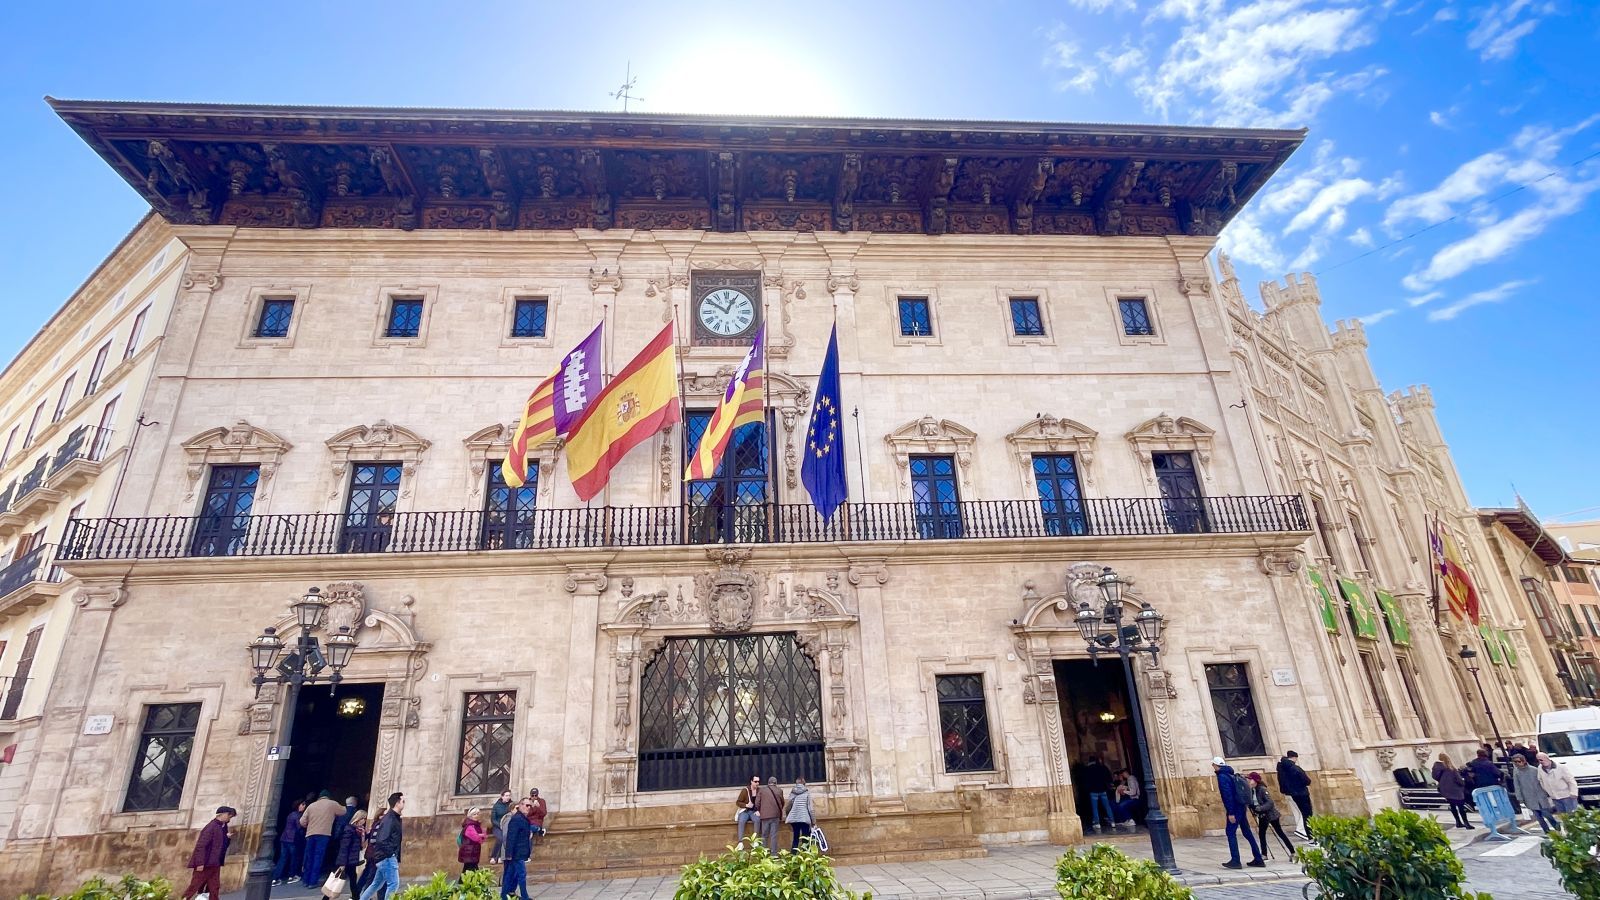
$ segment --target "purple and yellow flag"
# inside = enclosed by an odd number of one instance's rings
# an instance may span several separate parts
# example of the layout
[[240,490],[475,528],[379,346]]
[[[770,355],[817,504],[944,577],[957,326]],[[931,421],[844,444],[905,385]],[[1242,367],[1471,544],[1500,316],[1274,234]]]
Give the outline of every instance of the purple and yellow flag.
[[752,346],[730,381],[722,402],[715,411],[685,471],[684,480],[691,481],[713,477],[735,430],[746,424],[765,423],[764,351],[764,325],[756,332]]
[[554,372],[539,383],[528,398],[501,468],[506,483],[512,487],[522,487],[528,480],[527,460],[531,449],[569,433],[587,406],[600,392],[601,346],[602,324],[564,357]]

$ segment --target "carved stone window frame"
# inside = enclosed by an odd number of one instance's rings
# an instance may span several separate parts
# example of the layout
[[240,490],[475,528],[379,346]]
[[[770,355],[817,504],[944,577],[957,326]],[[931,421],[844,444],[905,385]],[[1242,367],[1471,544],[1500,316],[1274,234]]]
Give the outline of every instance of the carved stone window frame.
[[[269,284],[250,287],[246,297],[244,319],[237,347],[242,349],[282,347],[293,346],[312,293],[311,285],[306,284]],[[263,305],[267,299],[291,299],[294,303],[287,332],[283,337],[262,337],[255,334]]]
[[1209,488],[1214,483],[1211,462],[1215,440],[1215,431],[1197,420],[1187,417],[1173,417],[1164,412],[1141,423],[1126,434],[1125,438],[1140,462],[1148,488],[1158,487],[1152,456],[1155,452],[1192,452],[1195,464],[1204,484]]
[[1005,441],[1011,447],[1025,497],[1032,497],[1037,489],[1033,461],[1035,454],[1073,454],[1084,499],[1090,495],[1088,489],[1095,484],[1093,466],[1098,433],[1082,423],[1068,418],[1045,414],[1027,422],[1006,436]]
[[[101,791],[98,831],[124,831],[137,828],[191,828],[200,824],[196,817],[206,817],[197,807],[197,795],[206,779],[207,748],[211,746],[209,738],[221,710],[222,684],[200,683],[179,689],[133,688],[121,698],[121,708],[116,711],[121,737],[116,747],[109,776],[116,789]],[[178,807],[166,810],[122,811],[142,739],[146,710],[151,706],[199,702],[200,711]],[[99,705],[91,702],[91,710]]]
[[[471,499],[473,509],[482,509],[485,498],[487,468],[491,460],[504,459],[509,455],[511,438],[515,432],[515,424],[497,424],[478,430],[463,441],[468,461],[468,494]],[[536,461],[539,467],[538,496],[541,505],[551,498],[554,471],[561,444],[553,439],[530,449],[529,458]]]
[[[427,347],[432,312],[437,305],[439,286],[435,284],[396,284],[381,286],[378,290],[377,312],[372,347]],[[393,300],[420,297],[424,302],[417,337],[390,337],[386,335]]]
[[[1238,769],[1268,769],[1274,766],[1283,746],[1294,746],[1284,740],[1276,723],[1273,711],[1278,702],[1272,694],[1271,665],[1264,659],[1261,646],[1252,643],[1227,647],[1199,647],[1186,649],[1183,657],[1202,712],[1205,731],[1213,755],[1223,755],[1222,741],[1205,669],[1210,665],[1245,665],[1257,722],[1262,734],[1264,755],[1228,758],[1228,763]],[[1293,686],[1278,686],[1294,692]]]
[[[1157,290],[1152,285],[1108,285],[1104,289],[1115,333],[1122,346],[1162,346],[1167,344],[1166,329],[1160,313],[1161,304]],[[1124,299],[1140,299],[1144,301],[1147,315],[1154,333],[1149,335],[1127,335],[1124,327],[1119,302]]]
[[[887,329],[895,346],[943,346],[944,327],[940,315],[940,301],[937,287],[930,283],[898,283],[884,286],[885,307],[889,318]],[[929,308],[929,318],[932,334],[923,336],[904,335],[901,331],[899,316],[899,301],[903,298],[925,298]]]
[[[996,285],[995,294],[1002,317],[1003,325],[1008,344],[1012,346],[1053,346],[1057,344],[1055,327],[1052,318],[1048,288],[1038,284]],[[1015,331],[1015,324],[1010,302],[1015,299],[1034,299],[1037,303],[1044,333],[1040,335],[1018,335]]]
[[272,482],[284,456],[294,446],[281,436],[240,419],[232,426],[214,428],[201,432],[182,444],[186,459],[187,492],[184,498],[185,502],[195,502],[202,483],[211,467],[221,465],[258,465],[259,473],[252,510],[252,514],[266,514],[270,502]]
[[381,419],[371,425],[358,425],[343,430],[325,442],[330,454],[330,468],[333,485],[328,497],[330,502],[337,502],[348,486],[350,463],[397,461],[403,466],[399,500],[409,500],[412,495],[417,467],[431,443],[410,430]]
[[525,762],[537,710],[534,702],[537,673],[524,670],[500,673],[451,673],[444,676],[446,694],[444,708],[440,714],[444,717],[446,736],[441,755],[438,795],[459,806],[490,806],[498,799],[499,791],[486,794],[463,794],[457,792],[465,697],[469,693],[513,691],[517,694],[511,746],[510,788],[515,796],[534,774]]
[[[542,348],[553,348],[556,329],[557,312],[561,303],[561,288],[554,284],[530,284],[504,287],[501,294],[502,320],[500,331],[500,346],[511,348],[531,347]],[[516,337],[511,334],[515,320],[516,301],[521,299],[541,299],[546,301],[546,321],[544,337]]]
[[972,488],[971,475],[974,451],[977,440],[977,433],[949,419],[938,419],[930,414],[906,423],[884,437],[900,473],[898,481],[901,501],[910,500],[909,460],[911,455],[950,455],[955,458],[960,475],[963,501],[979,499]]
[[[986,655],[967,657],[923,657],[918,660],[919,686],[923,696],[927,726],[927,746],[930,753],[930,770],[934,775],[936,790],[953,790],[959,784],[983,783],[993,787],[1010,786],[1009,768],[1004,736],[1010,732],[1005,726],[1001,695],[1004,690],[997,657]],[[973,675],[980,675],[982,679],[986,721],[990,741],[992,769],[951,772],[946,771],[936,677],[943,675]]]

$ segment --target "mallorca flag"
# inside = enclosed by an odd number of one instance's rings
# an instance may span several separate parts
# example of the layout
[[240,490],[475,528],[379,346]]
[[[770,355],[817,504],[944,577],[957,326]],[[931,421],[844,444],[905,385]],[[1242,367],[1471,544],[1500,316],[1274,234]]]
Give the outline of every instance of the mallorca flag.
[[1457,619],[1476,624],[1481,621],[1481,609],[1478,595],[1464,567],[1454,540],[1448,536],[1435,524],[1429,527],[1429,542],[1438,574],[1441,591],[1452,612]]
[[755,334],[754,343],[730,381],[723,400],[713,414],[685,471],[684,480],[689,481],[713,477],[734,432],[744,424],[765,423],[764,368],[764,324]]
[[576,492],[582,500],[588,501],[598,494],[608,481],[611,469],[631,450],[656,432],[679,421],[678,384],[673,327],[670,322],[597,396],[571,430],[566,446],[568,471]]
[[507,485],[520,488],[528,481],[527,458],[531,449],[567,433],[599,391],[599,364],[601,360],[601,337],[603,323],[562,359],[555,372],[538,384],[530,396],[511,440],[507,457],[500,466]]

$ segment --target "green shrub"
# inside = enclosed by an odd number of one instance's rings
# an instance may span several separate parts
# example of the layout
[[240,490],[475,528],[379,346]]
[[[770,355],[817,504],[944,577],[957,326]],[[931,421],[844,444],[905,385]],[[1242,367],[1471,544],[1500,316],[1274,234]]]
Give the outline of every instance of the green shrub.
[[774,857],[758,847],[749,850],[743,845],[731,847],[722,855],[713,859],[703,858],[684,867],[674,900],[871,900],[870,892],[863,897],[842,888],[838,882],[829,859],[808,842],[800,851],[782,851]]
[[[176,896],[170,883],[165,878],[142,880],[132,875],[127,875],[115,882],[108,882],[97,875],[82,884],[76,891],[56,900],[171,900]],[[19,900],[52,900],[48,895],[23,895]]]
[[1308,823],[1309,833],[1319,846],[1300,848],[1299,855],[1306,875],[1319,884],[1328,900],[1491,900],[1490,895],[1468,892],[1462,887],[1463,869],[1438,822],[1411,811],[1388,809],[1370,817],[1313,816]]
[[1566,890],[1580,900],[1600,900],[1600,863],[1591,854],[1591,849],[1600,843],[1600,811],[1582,808],[1562,817],[1562,831],[1547,835],[1541,845],[1541,852],[1557,871]]
[[403,890],[395,900],[496,900],[500,897],[499,884],[493,871],[481,869],[462,873],[458,882],[443,872],[436,872],[429,882],[412,886]]
[[1058,861],[1056,868],[1056,889],[1063,900],[1180,900],[1192,900],[1191,890],[1180,884],[1153,861],[1131,858],[1110,845],[1097,844],[1081,854],[1075,849],[1069,849]]

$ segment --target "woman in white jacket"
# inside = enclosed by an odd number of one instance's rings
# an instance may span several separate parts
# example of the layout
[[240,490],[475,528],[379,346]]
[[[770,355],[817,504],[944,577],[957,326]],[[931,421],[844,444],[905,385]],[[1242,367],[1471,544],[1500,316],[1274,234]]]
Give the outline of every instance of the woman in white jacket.
[[1556,812],[1564,814],[1575,811],[1579,804],[1579,789],[1574,776],[1565,765],[1554,762],[1546,753],[1541,752],[1537,754],[1539,782],[1552,801]]

